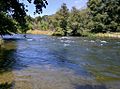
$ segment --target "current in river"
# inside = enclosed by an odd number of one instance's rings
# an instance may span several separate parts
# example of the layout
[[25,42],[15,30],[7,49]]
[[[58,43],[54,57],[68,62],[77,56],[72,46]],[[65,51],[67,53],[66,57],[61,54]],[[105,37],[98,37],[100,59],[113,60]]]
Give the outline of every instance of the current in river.
[[5,40],[4,47],[0,49],[0,89],[120,89],[120,39],[96,38],[74,37],[57,37],[42,35],[27,35],[27,36],[26,40],[22,35],[16,35],[12,36],[4,36]]

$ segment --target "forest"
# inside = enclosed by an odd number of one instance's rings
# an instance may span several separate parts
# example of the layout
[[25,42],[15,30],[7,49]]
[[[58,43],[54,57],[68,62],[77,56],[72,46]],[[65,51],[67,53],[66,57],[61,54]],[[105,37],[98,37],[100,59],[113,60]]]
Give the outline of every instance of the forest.
[[[54,36],[86,36],[90,33],[105,33],[116,32],[120,32],[120,1],[118,0],[89,0],[87,4],[87,7],[83,9],[77,9],[76,7],[72,7],[72,8],[70,11],[65,3],[64,2],[56,13],[52,15],[48,15],[40,16],[33,18],[30,16],[26,14],[27,10],[25,7],[24,3],[16,2],[18,1],[8,0],[6,3],[6,0],[1,0],[0,3],[1,8],[0,9],[0,32],[1,36],[3,35],[17,33],[21,33],[26,34],[28,30],[33,30],[48,31],[52,31]],[[37,2],[37,0],[35,0],[34,3],[36,6],[36,11],[33,13],[38,13],[39,15],[42,11],[42,8],[45,8],[47,5],[48,4],[46,0],[44,0],[41,2]],[[29,3],[31,3],[31,0],[28,0]],[[16,5],[14,4],[12,3],[16,3]]]
[[104,33],[115,32],[119,32],[120,30],[120,14],[119,16],[120,8],[120,2],[116,0],[112,1],[114,0],[89,0],[89,2],[87,4],[88,7],[83,9],[77,9],[76,7],[72,7],[72,10],[69,10],[66,4],[64,2],[61,6],[61,7],[55,14],[51,15],[46,15],[41,17],[41,16],[34,18],[27,16],[28,25],[30,29],[35,30],[33,29],[44,30],[48,30],[53,31],[53,35],[58,36],[86,36],[90,33]]

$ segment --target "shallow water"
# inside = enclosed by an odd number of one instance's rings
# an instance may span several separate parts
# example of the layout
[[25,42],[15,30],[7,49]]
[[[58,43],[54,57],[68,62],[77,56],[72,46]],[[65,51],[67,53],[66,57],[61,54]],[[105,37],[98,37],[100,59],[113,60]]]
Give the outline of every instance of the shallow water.
[[5,48],[0,50],[0,88],[11,89],[9,88],[16,89],[120,89],[120,40],[118,39],[101,39],[95,38],[97,39],[92,39],[76,37],[55,37],[40,35],[30,35],[26,36],[29,38],[25,39],[20,35],[16,35],[14,36],[8,40],[8,36],[5,37],[6,39],[4,47]]

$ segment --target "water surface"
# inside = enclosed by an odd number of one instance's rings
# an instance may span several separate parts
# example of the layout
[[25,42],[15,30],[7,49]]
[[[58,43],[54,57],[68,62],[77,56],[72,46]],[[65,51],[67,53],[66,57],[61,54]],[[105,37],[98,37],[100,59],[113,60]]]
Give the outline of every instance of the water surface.
[[14,35],[11,40],[10,38],[12,37],[5,36],[6,40],[5,42],[4,49],[1,49],[0,56],[0,86],[1,88],[10,89],[10,88],[15,89],[120,89],[120,40],[118,39],[97,39],[99,38],[93,39],[88,38],[72,37],[56,37],[40,35],[28,35],[26,40],[20,35]]

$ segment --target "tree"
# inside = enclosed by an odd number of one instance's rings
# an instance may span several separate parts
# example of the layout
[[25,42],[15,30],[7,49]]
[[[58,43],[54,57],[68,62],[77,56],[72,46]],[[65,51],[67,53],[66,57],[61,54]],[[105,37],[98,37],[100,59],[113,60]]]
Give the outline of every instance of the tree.
[[[0,0],[0,34],[3,35],[7,34],[11,34],[11,32],[16,32],[16,25],[15,25],[16,23],[20,25],[22,29],[25,29],[27,26],[25,16],[26,16],[26,12],[28,11],[26,8],[26,7],[25,3],[23,3],[18,0]],[[48,4],[46,0],[34,0],[33,3],[35,5],[36,9],[34,13],[36,14],[37,12],[38,14],[42,13],[42,8],[46,8],[47,3]],[[30,3],[32,3],[32,0],[26,0]],[[26,30],[22,31],[25,32],[26,32]]]
[[29,15],[28,14],[25,18],[27,22],[28,28],[28,29],[32,29],[33,31],[33,26],[34,18],[33,18]]
[[108,31],[113,32],[120,31],[120,13],[119,15],[120,9],[120,1],[118,0],[89,0],[88,3],[88,7],[90,10],[92,22],[93,27],[92,25],[91,28],[92,26],[91,31],[96,33],[99,32],[110,32]]
[[80,35],[78,32],[79,26],[80,28],[80,22],[79,24],[80,20],[80,17],[79,12],[80,12],[76,7],[72,7],[72,9],[70,13],[70,15],[68,21],[68,25],[70,29],[71,30],[70,35],[75,36]]
[[67,4],[63,3],[60,9],[56,14],[58,14],[58,18],[57,19],[61,22],[59,24],[62,29],[64,33],[64,36],[67,36],[67,26],[69,14],[69,10],[66,5]]
[[0,13],[0,34],[2,38],[2,35],[8,34],[12,34],[10,33],[13,32],[15,33],[16,31],[17,30],[15,21],[10,17],[6,15],[4,14],[6,13]]
[[80,25],[78,30],[78,34],[79,33],[83,36],[87,35],[84,33],[88,33],[90,31],[88,27],[88,23],[90,22],[91,18],[90,17],[88,8],[80,10],[79,15],[79,21]]

